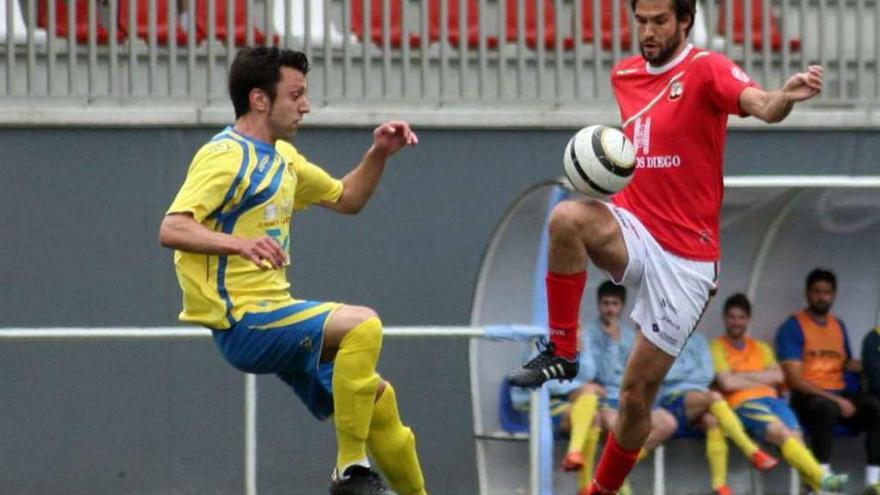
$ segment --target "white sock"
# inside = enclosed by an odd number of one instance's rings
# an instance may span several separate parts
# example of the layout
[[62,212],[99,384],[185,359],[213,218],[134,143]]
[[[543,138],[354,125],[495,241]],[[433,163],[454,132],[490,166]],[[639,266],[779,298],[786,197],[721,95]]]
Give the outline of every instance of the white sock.
[[880,466],[874,465],[870,465],[866,467],[866,486],[874,485],[880,483]]
[[831,468],[830,464],[825,463],[827,464],[821,464],[822,469],[825,475],[827,475],[831,474]]

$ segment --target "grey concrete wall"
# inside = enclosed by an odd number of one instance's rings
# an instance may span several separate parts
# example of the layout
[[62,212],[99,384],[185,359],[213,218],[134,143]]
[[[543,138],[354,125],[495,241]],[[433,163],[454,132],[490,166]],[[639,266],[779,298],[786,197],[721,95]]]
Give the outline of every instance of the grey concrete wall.
[[[3,343],[0,347],[0,493],[125,493],[240,493],[242,484],[242,377],[224,364],[209,341],[177,342]],[[0,327],[174,325],[180,302],[169,253],[156,243],[158,223],[184,176],[191,155],[216,129],[4,129],[0,134],[0,212]],[[395,157],[371,205],[358,217],[341,217],[316,208],[294,219],[292,280],[297,297],[338,300],[376,307],[388,325],[467,324],[477,270],[491,231],[512,199],[529,185],[561,174],[560,154],[570,131],[477,131],[423,130],[420,147]],[[465,341],[387,341],[380,369],[398,387],[404,415],[417,431],[427,478],[435,494],[468,494],[476,492]],[[269,377],[260,378],[260,493],[322,493],[333,462],[334,439],[330,425],[315,423],[279,381]],[[729,139],[728,173],[877,174],[880,139],[871,132],[748,132],[732,132]],[[338,176],[351,168],[371,141],[366,129],[304,129],[298,139],[299,149]]]

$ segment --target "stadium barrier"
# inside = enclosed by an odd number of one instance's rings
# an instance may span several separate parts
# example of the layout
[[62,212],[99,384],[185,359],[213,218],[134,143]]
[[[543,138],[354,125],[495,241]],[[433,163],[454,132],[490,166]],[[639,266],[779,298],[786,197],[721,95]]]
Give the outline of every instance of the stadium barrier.
[[[225,76],[238,47],[257,44],[285,46],[304,50],[313,62],[311,92],[316,106],[386,102],[407,105],[521,106],[524,102],[545,107],[611,100],[609,77],[613,62],[637,52],[636,32],[626,0],[370,0],[196,0],[181,10],[175,0],[0,0],[0,63],[5,73],[0,83],[0,104],[13,106],[25,100],[99,108],[118,103],[134,106],[184,106],[200,108],[226,104]],[[765,87],[778,87],[791,73],[813,62],[826,66],[826,89],[813,106],[831,103],[861,107],[880,104],[880,1],[876,0],[721,0],[700,3],[692,35],[695,44],[725,52]]]

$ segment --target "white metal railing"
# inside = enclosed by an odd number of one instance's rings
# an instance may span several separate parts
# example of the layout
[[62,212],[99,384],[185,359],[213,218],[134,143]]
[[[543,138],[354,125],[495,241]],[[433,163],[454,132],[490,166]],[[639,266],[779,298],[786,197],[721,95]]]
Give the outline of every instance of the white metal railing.
[[[456,104],[518,106],[530,102],[550,107],[567,103],[611,100],[609,73],[613,62],[638,50],[628,0],[45,0],[0,0],[0,105],[26,101],[71,101],[96,106],[105,103],[152,106],[161,101],[201,106],[226,103],[226,71],[239,45],[276,44],[304,50],[314,63],[311,90],[316,106],[380,101],[436,105]],[[815,61],[827,66],[826,89],[817,104],[880,104],[880,0],[700,0],[692,36],[697,44],[725,52],[765,86],[778,87],[789,74]]]
[[[0,341],[9,340],[97,340],[114,339],[137,340],[168,339],[202,339],[211,337],[211,332],[207,329],[195,327],[155,328],[0,328]],[[244,400],[244,495],[257,495],[257,390],[256,375],[245,373]],[[414,326],[412,327],[391,327],[384,329],[384,335],[391,338],[420,337],[448,338],[479,337],[486,335],[481,327],[466,327]]]

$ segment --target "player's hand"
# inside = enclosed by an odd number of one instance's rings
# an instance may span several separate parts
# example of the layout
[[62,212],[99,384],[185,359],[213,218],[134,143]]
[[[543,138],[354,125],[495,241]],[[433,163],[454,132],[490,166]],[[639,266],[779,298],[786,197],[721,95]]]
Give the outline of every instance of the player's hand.
[[856,413],[856,409],[853,403],[849,400],[845,398],[841,397],[837,397],[836,401],[835,401],[840,408],[841,409],[841,413],[844,418],[850,418]]
[[414,146],[418,144],[418,137],[411,129],[408,123],[401,121],[391,121],[381,125],[374,130],[374,141],[373,148],[389,156],[395,153],[407,145]]
[[824,71],[822,67],[817,65],[811,65],[806,72],[796,74],[787,80],[782,89],[782,91],[790,102],[799,102],[811,98],[821,92],[823,83],[823,75]]
[[252,262],[262,270],[275,269],[280,269],[284,267],[288,260],[287,254],[274,238],[268,236],[255,239],[241,239],[241,243],[238,249],[238,254],[242,257]]

